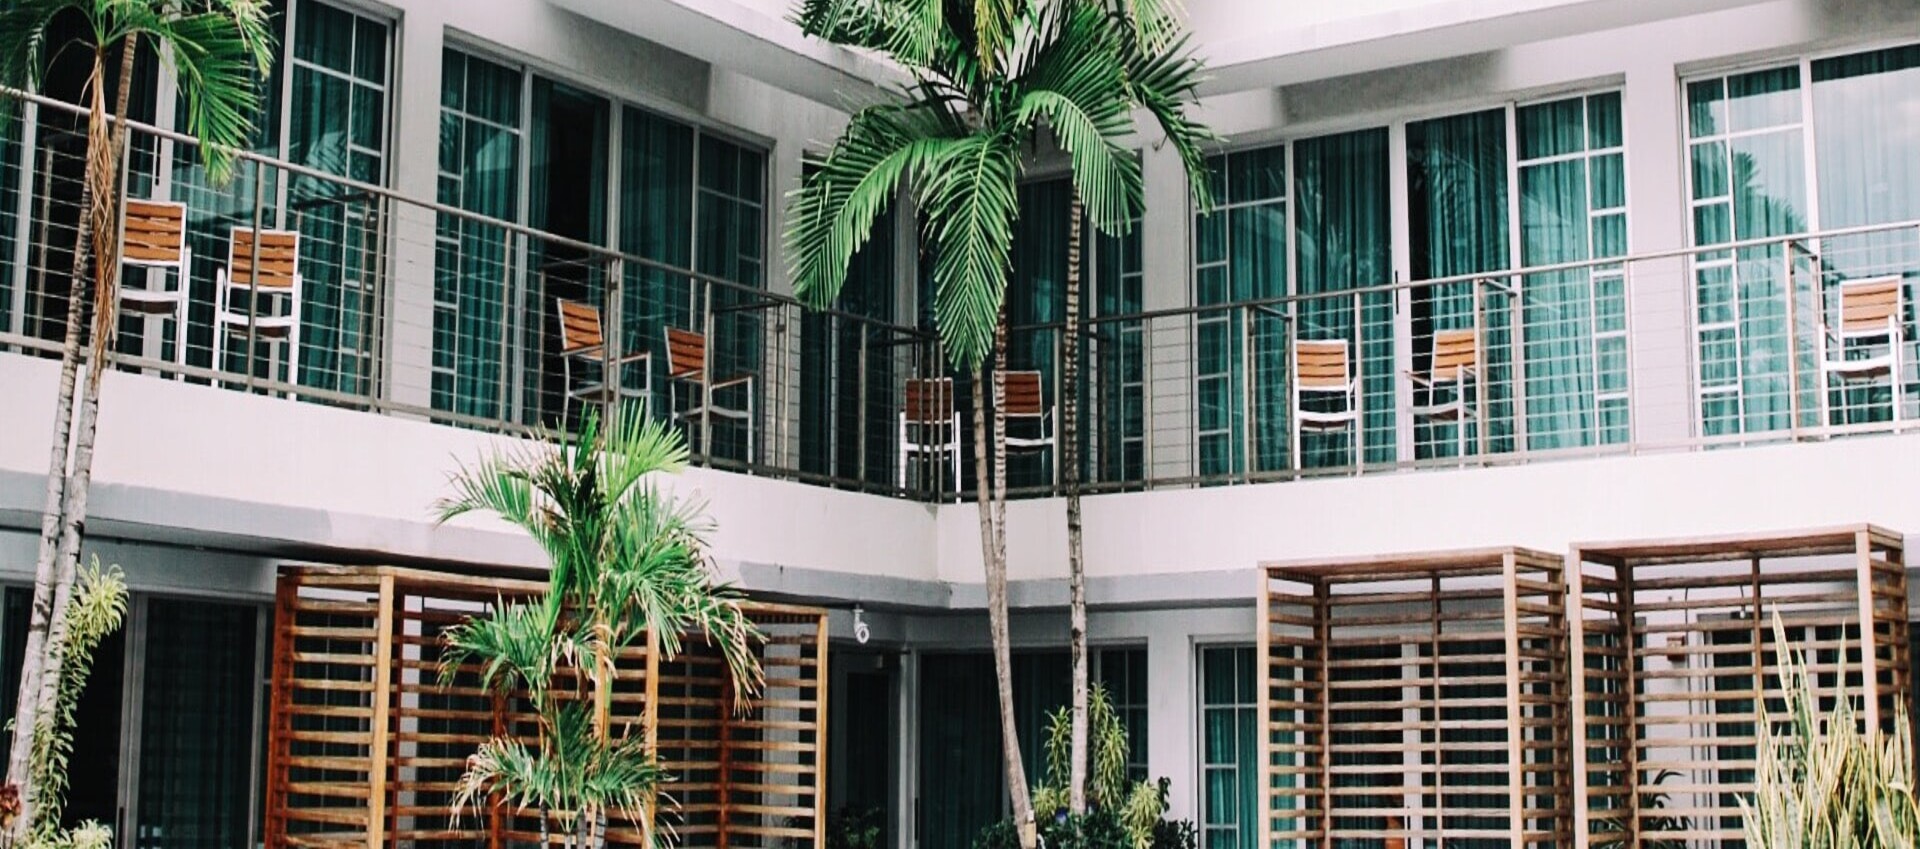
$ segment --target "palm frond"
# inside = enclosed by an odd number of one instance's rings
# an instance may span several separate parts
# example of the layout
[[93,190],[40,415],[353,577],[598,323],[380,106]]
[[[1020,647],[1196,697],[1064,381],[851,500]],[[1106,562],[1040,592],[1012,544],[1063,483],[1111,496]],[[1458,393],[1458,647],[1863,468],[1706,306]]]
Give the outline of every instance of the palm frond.
[[479,687],[501,694],[536,693],[549,686],[557,667],[578,657],[577,638],[562,629],[554,613],[545,605],[501,603],[484,615],[469,618],[445,630],[439,672],[442,686],[451,686],[466,668],[477,665]]
[[[48,38],[55,16],[71,5],[70,0],[10,0],[0,8],[0,85],[32,92],[38,91],[51,58],[48,48]],[[12,97],[0,97],[0,121],[11,120],[17,107]]]
[[1018,213],[1017,184],[1021,169],[1016,136],[996,130],[978,133],[955,141],[943,150],[931,166],[919,194],[922,208],[927,212],[926,234],[934,252],[935,320],[953,366],[969,373],[977,369],[991,349],[994,329],[1003,305],[1009,271],[1013,226]]
[[874,223],[893,202],[899,187],[929,167],[947,143],[945,123],[938,110],[925,105],[880,105],[856,112],[839,140],[793,196],[793,215],[785,234],[797,296],[819,308],[830,304],[837,298],[853,256],[870,239]]
[[1187,173],[1192,203],[1197,211],[1203,212],[1212,209],[1211,182],[1207,179],[1205,145],[1221,140],[1216,133],[1190,116],[1187,110],[1197,99],[1197,90],[1202,78],[1203,65],[1191,49],[1188,36],[1181,35],[1158,49],[1136,43],[1128,45],[1125,57],[1125,80],[1131,99],[1152,116],[1178,154]]
[[108,33],[111,42],[133,36],[151,40],[176,78],[183,105],[187,132],[201,141],[199,147],[210,178],[222,183],[232,175],[233,151],[250,143],[261,104],[256,84],[268,74],[275,50],[265,0],[217,0],[185,6],[141,0],[120,0],[111,4],[112,26]]
[[[636,403],[617,407],[605,429],[603,446],[598,453],[599,473],[606,500],[614,505],[628,500],[641,482],[656,474],[677,474],[686,467],[690,456],[685,441],[674,428],[647,415],[643,406]],[[597,414],[591,412],[587,418],[595,418]],[[652,496],[650,491],[642,494]]]
[[72,753],[79,701],[92,671],[92,658],[101,641],[121,627],[127,610],[128,588],[118,566],[102,567],[96,554],[88,565],[77,569],[73,591],[66,604],[68,629],[64,646],[59,649],[63,658],[56,687],[53,715],[39,717],[32,736],[32,750],[29,763],[35,795],[33,831],[43,837],[53,835],[60,822],[69,778],[69,759]]
[[1117,141],[1132,130],[1121,33],[1114,19],[1093,6],[1077,4],[1049,18],[1024,75],[1013,85],[1020,95],[1012,120],[1026,133],[1043,117],[1058,143],[1071,156],[1073,185],[1098,230],[1115,235],[1124,233],[1142,205],[1141,169],[1136,158]]
[[790,16],[790,20],[800,27],[803,33],[840,44],[885,52],[898,63],[909,67],[930,63],[944,35],[945,20],[942,0],[803,0]]

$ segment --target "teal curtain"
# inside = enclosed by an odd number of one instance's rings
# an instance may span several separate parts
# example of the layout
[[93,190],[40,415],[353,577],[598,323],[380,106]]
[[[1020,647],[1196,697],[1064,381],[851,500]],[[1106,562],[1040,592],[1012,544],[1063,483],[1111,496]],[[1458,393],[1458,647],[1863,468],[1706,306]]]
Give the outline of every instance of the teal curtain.
[[[624,252],[675,268],[692,266],[695,131],[690,126],[632,106],[622,109],[618,247]],[[684,275],[631,264],[624,269],[621,337],[625,351],[653,351],[651,385],[656,391],[650,402],[652,415],[666,416],[664,330],[667,326],[687,327],[691,319],[692,282]],[[648,384],[647,378],[636,371],[620,377],[631,390]]]
[[[764,286],[766,199],[766,154],[703,132],[697,140],[698,173],[693,240],[696,270],[754,289]],[[719,378],[759,373],[767,313],[760,297],[739,289],[714,287],[712,291],[713,329],[709,344],[713,375]],[[703,448],[710,455],[737,461],[753,462],[747,451],[749,426],[740,420],[713,419],[714,444]],[[716,394],[715,404],[744,410],[747,393],[766,394],[763,379],[750,388],[732,388]]]
[[[1687,88],[1693,243],[1705,248],[1733,241],[1785,235],[1807,231],[1799,66],[1792,66],[1690,83]],[[1709,436],[1780,429],[1789,426],[1787,297],[1806,297],[1790,285],[1784,250],[1776,244],[1732,250],[1702,251],[1695,260],[1701,434]],[[1812,338],[1806,340],[1802,374],[1811,375],[1818,365],[1811,360]],[[1811,315],[1812,303],[1803,303],[1802,315]]]
[[[435,409],[485,418],[504,417],[507,297],[518,262],[511,249],[515,242],[502,227],[442,214],[437,225],[432,400]],[[464,210],[505,220],[518,220],[519,150],[521,142],[521,74],[516,70],[449,49],[444,53],[438,201]]]
[[[312,0],[302,0],[297,7],[291,65],[292,95],[288,119],[287,155],[290,162],[329,174],[377,184],[385,181],[389,25]],[[373,357],[371,329],[375,292],[373,276],[379,273],[377,203],[338,184],[290,173],[287,179],[289,221],[284,225],[301,233],[302,325],[300,332],[302,385],[348,393],[368,392]]]
[[[1819,210],[1822,230],[1920,220],[1920,44],[1812,62],[1812,100]],[[1908,406],[1916,351],[1912,320],[1913,281],[1920,276],[1920,237],[1911,228],[1823,240],[1819,275],[1830,321],[1838,321],[1834,287],[1846,280],[1897,276],[1905,278],[1903,301],[1909,313],[1901,319],[1907,330],[1903,362],[1910,365],[1900,377],[1901,403]],[[1889,420],[1893,415],[1891,386],[1877,380],[1870,385],[1844,391],[1828,390],[1831,420],[1835,424]],[[1869,355],[1885,351],[1884,342],[1863,340],[1865,346],[1829,356]]]
[[[1512,278],[1490,274],[1510,268],[1508,208],[1508,153],[1505,110],[1495,110],[1411,123],[1407,126],[1411,268],[1415,281],[1485,273],[1510,287]],[[1482,365],[1477,380],[1485,383],[1485,409],[1478,410],[1490,453],[1511,450],[1510,322],[1511,298],[1495,287],[1482,287],[1478,295],[1471,281],[1416,288],[1412,296],[1413,369],[1422,375],[1431,371],[1431,342],[1434,332],[1475,328],[1478,320]],[[1466,423],[1418,421],[1415,428],[1416,459],[1455,456],[1464,440],[1466,453],[1477,453],[1481,435],[1471,419]],[[1467,391],[1469,402],[1479,408],[1478,391],[1470,379],[1465,386],[1447,384],[1431,392],[1415,391],[1415,405],[1445,402],[1456,392]],[[1468,427],[1463,439],[1457,428]]]
[[[1072,185],[1066,178],[1023,183],[1018,191],[1019,216],[1014,233],[1006,307],[1010,326],[1008,368],[1013,371],[1039,371],[1044,400],[1054,411],[1052,425],[1059,434],[1057,385],[1068,266],[1068,235]],[[1017,452],[1008,457],[1008,484],[1012,487],[1051,485],[1057,453]],[[1009,434],[1018,437],[1038,436],[1038,425],[1010,421]],[[1083,264],[1083,286],[1092,278]],[[1084,231],[1091,231],[1091,223],[1083,222]],[[1083,288],[1083,305],[1088,299]]]
[[1084,339],[1082,410],[1083,458],[1087,465],[1083,479],[1091,482],[1135,482],[1145,478],[1145,324],[1139,319],[1102,321],[1098,319],[1138,314],[1143,308],[1142,226],[1137,217],[1126,234],[1115,236],[1086,230],[1091,244],[1091,291],[1082,298],[1088,338]]
[[1200,649],[1201,849],[1255,849],[1258,843],[1258,819],[1262,810],[1258,785],[1260,746],[1254,649],[1248,647],[1204,647]]
[[[1287,406],[1285,320],[1279,310],[1234,307],[1198,312],[1194,332],[1196,455],[1199,475],[1213,477],[1287,468],[1289,447]],[[1287,293],[1287,234],[1285,146],[1214,156],[1207,162],[1217,207],[1195,218],[1194,304],[1202,307],[1281,297]]]
[[833,312],[806,311],[801,318],[801,465],[803,472],[888,487],[895,483],[894,455],[895,399],[900,390],[894,371],[897,357],[909,353],[889,331],[895,312],[894,262],[894,215],[891,209],[875,221],[872,237],[854,256]]
[[247,830],[250,810],[254,703],[259,672],[255,655],[258,613],[252,606],[154,598],[146,604],[146,644],[166,649],[146,652],[141,718],[136,845],[148,849],[239,849],[253,844]]
[[[1532,274],[1522,277],[1527,448],[1539,450],[1624,442],[1627,437],[1625,302],[1622,267],[1612,264]],[[1526,268],[1626,255],[1624,151],[1618,92],[1521,107],[1517,112],[1521,266]]]
[[[1382,128],[1298,141],[1294,145],[1298,295],[1316,297],[1297,303],[1295,331],[1300,339],[1345,341],[1362,383],[1364,461],[1388,464],[1396,459],[1397,445],[1394,292],[1386,287],[1392,283],[1388,133]],[[1308,468],[1352,465],[1355,461],[1353,430],[1302,433],[1300,465]],[[1349,402],[1343,398],[1303,396],[1303,408],[1343,409]]]
[[1136,781],[1148,781],[1149,722],[1148,701],[1148,650],[1144,648],[1102,649],[1096,652],[1093,666],[1094,678],[1106,691],[1116,714],[1128,735],[1127,771],[1130,779]]
[[919,670],[919,803],[918,815],[919,845],[927,849],[969,849],[980,831],[1001,817],[1004,782],[1000,752],[1000,732],[993,659],[986,653],[922,655]]

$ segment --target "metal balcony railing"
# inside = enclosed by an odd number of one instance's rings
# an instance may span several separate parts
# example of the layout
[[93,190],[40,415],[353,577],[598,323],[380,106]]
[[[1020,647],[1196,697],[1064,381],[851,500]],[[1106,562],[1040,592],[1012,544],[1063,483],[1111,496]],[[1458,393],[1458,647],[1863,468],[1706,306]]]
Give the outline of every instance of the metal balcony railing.
[[[930,332],[843,311],[812,311],[790,298],[714,275],[554,234],[285,161],[244,153],[230,185],[210,185],[188,138],[135,124],[124,160],[126,197],[181,205],[184,254],[128,258],[114,367],[196,383],[508,433],[577,426],[585,408],[622,399],[685,429],[698,464],[912,498],[953,498],[973,488],[970,385],[949,372]],[[1920,332],[1916,332],[1913,284],[1920,279],[1920,222],[1902,222],[1341,291],[1089,318],[1081,336],[1081,476],[1090,492],[1224,484],[1834,437],[1906,429],[1920,414]],[[57,357],[63,328],[83,168],[83,114],[66,104],[15,94],[23,106],[0,132],[0,349]],[[1010,481],[1019,495],[1058,493],[1063,326],[1015,327],[1008,368],[1024,392],[1010,406]],[[129,219],[129,240],[151,223]]]

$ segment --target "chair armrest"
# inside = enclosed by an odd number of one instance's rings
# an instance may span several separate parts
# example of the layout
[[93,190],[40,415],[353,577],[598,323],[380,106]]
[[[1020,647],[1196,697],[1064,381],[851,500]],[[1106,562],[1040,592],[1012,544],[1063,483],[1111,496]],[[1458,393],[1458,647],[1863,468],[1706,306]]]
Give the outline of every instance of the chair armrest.
[[751,374],[739,374],[715,381],[710,384],[710,388],[717,389],[738,385],[749,384],[756,378]]
[[650,362],[651,358],[651,352],[640,352],[617,358],[613,361],[613,365],[618,366],[622,366],[640,362]]

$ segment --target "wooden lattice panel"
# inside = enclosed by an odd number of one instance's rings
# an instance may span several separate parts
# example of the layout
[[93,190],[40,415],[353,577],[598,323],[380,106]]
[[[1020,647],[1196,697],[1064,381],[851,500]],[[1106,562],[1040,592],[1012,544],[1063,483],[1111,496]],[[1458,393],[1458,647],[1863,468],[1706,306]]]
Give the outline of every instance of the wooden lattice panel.
[[1266,566],[1261,595],[1262,715],[1266,721],[1262,847],[1334,847],[1395,838],[1412,845],[1561,846],[1572,834],[1566,595],[1562,559],[1523,548]]
[[1810,653],[1817,686],[1853,701],[1864,725],[1890,729],[1910,692],[1906,580],[1901,538],[1885,529],[1863,526],[1783,534],[1580,546],[1573,550],[1575,627],[1580,630],[1575,722],[1583,828],[1595,846],[1684,842],[1691,846],[1742,846],[1738,798],[1751,790],[1761,707],[1783,715],[1774,617],[1778,615],[1796,649]]
[[[494,696],[479,689],[477,668],[464,668],[443,685],[439,671],[445,629],[500,604],[529,600],[545,590],[540,581],[481,578],[408,569],[304,566],[284,568],[277,588],[268,772],[267,845],[308,847],[491,847],[538,842],[541,824],[538,812],[514,812],[496,804],[453,821],[448,807],[467,758],[483,741],[509,733],[531,741],[538,728],[522,699]],[[758,650],[768,684],[761,699],[744,706],[733,704],[726,665],[701,635],[685,640],[682,655],[666,662],[651,639],[619,651],[606,720],[614,734],[645,734],[661,762],[679,779],[667,788],[678,805],[609,819],[609,845],[645,847],[650,817],[676,832],[681,847],[819,847],[823,817],[826,678],[825,613],[816,609],[748,602],[748,613],[767,637]]]

